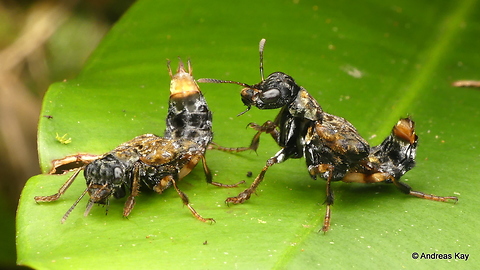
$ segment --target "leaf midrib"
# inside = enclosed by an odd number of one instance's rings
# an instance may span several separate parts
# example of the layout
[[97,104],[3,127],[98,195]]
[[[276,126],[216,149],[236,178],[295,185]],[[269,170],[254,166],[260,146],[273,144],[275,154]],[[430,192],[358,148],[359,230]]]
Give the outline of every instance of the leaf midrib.
[[[474,10],[475,0],[467,0],[460,2],[454,2],[457,4],[455,8],[452,8],[450,13],[446,15],[440,23],[436,24],[437,26],[432,33],[429,44],[422,52],[418,53],[421,57],[416,62],[411,65],[411,71],[403,85],[397,88],[402,92],[401,98],[392,104],[390,113],[385,116],[379,129],[376,134],[388,134],[392,126],[398,119],[401,116],[408,112],[408,108],[426,88],[430,79],[434,76],[436,70],[440,68],[441,62],[461,29],[460,25],[470,14]],[[414,67],[418,65],[419,69]]]

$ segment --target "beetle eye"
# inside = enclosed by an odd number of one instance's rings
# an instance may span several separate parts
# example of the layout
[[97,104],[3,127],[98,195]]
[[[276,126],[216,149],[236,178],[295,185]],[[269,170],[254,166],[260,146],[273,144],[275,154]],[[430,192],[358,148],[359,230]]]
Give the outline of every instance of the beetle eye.
[[270,89],[262,93],[261,98],[261,100],[267,103],[273,102],[279,99],[281,95],[281,92],[277,89]]
[[123,177],[123,172],[121,168],[117,167],[114,170],[114,179],[117,180],[121,180]]

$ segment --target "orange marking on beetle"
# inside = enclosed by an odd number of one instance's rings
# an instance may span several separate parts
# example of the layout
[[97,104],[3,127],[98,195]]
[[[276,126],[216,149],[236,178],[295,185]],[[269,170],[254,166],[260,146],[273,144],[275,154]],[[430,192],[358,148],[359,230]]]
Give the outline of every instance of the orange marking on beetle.
[[412,144],[417,140],[417,136],[415,133],[414,126],[414,122],[408,118],[402,118],[404,119],[400,119],[394,127],[393,132],[396,137]]

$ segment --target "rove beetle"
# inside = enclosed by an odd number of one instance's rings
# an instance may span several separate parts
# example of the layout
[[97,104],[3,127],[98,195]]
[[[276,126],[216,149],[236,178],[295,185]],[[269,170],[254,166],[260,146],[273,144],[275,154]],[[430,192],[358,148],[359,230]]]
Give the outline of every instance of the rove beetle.
[[[113,150],[103,155],[78,154],[52,161],[53,167],[49,174],[62,173],[64,169],[70,170],[76,168],[74,172],[62,186],[56,194],[48,196],[35,196],[35,202],[51,202],[59,199],[71,185],[82,169],[88,186],[78,199],[65,214],[61,221],[63,223],[82,198],[88,193],[90,197],[84,215],[87,216],[94,204],[107,205],[107,212],[110,198],[122,198],[128,195],[123,212],[123,217],[128,217],[135,204],[135,197],[139,195],[141,186],[151,189],[160,194],[169,187],[173,186],[184,203],[197,219],[204,222],[215,222],[213,218],[203,218],[190,204],[187,195],[178,188],[177,182],[190,173],[201,159],[206,177],[207,183],[221,187],[236,187],[244,181],[231,185],[223,184],[212,181],[212,176],[205,159],[205,151],[209,148],[213,138],[212,123],[212,115],[204,98],[197,84],[193,78],[191,65],[188,60],[188,73],[180,60],[177,74],[172,74],[169,61],[167,65],[171,79],[169,107],[166,121],[167,125],[164,137],[151,134],[140,135],[131,140],[120,145]],[[250,148],[226,148],[214,145],[216,149],[233,152],[243,151]]]
[[326,213],[321,231],[326,232],[330,229],[331,206],[334,202],[334,196],[331,186],[331,182],[336,181],[366,183],[382,182],[393,183],[401,192],[422,198],[436,201],[459,200],[453,196],[443,197],[412,190],[410,186],[399,180],[404,174],[415,166],[415,160],[418,137],[415,133],[414,122],[409,118],[401,118],[393,128],[391,133],[380,145],[372,147],[360,136],[355,127],[344,118],[326,113],[315,99],[308,93],[306,89],[296,84],[292,77],[282,72],[274,72],[264,79],[263,62],[263,50],[266,39],[262,39],[259,46],[261,82],[253,85],[232,81],[212,79],[199,79],[198,82],[215,83],[233,83],[245,87],[241,92],[241,100],[247,108],[242,114],[249,110],[252,106],[262,109],[281,109],[274,122],[268,121],[261,125],[250,122],[249,126],[258,131],[252,141],[250,148],[255,150],[258,146],[260,135],[264,133],[269,133],[281,148],[274,156],[267,160],[266,164],[250,186],[237,196],[227,198],[226,203],[242,203],[249,199],[263,179],[268,168],[275,164],[281,163],[290,158],[300,158],[305,157],[309,174],[314,179],[318,176],[326,180]]

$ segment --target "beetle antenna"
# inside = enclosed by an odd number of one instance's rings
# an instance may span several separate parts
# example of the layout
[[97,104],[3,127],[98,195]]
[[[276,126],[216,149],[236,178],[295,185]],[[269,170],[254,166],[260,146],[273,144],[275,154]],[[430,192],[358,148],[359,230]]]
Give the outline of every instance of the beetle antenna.
[[62,225],[64,223],[70,214],[76,206],[84,196],[87,192],[88,190],[88,186],[81,195],[76,201],[64,215],[61,221]]
[[198,81],[196,82],[203,83],[228,83],[235,84],[250,88],[254,88],[253,87],[247,84],[239,82],[227,80],[223,80],[208,78],[201,78],[196,80]]
[[266,39],[262,38],[259,44],[260,66],[260,70],[261,80],[264,81],[264,76],[263,59],[263,53],[266,40]]
[[248,106],[246,110],[238,114],[237,113],[237,117],[242,115],[249,111],[251,108],[251,106]]

